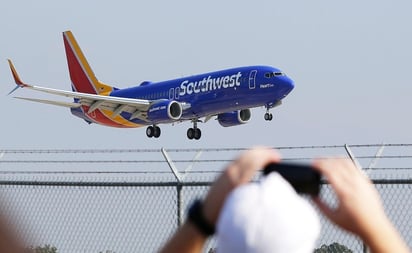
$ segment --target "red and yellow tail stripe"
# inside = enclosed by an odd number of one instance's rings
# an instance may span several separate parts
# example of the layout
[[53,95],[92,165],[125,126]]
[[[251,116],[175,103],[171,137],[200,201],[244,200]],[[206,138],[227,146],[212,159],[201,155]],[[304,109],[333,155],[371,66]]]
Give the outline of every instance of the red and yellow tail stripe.
[[94,94],[109,94],[113,89],[113,87],[104,84],[98,81],[89,64],[80,48],[71,31],[65,31],[63,35],[64,42],[70,75],[71,80],[73,86],[76,91],[85,93]]
[[[103,95],[108,95],[113,91],[113,87],[98,81],[74,36],[71,31],[65,31],[63,34],[64,43],[71,81],[74,90],[78,92]],[[142,126],[128,120],[119,115],[114,116],[112,112],[108,110],[98,109],[88,114],[88,106],[82,106],[83,113],[93,122],[108,126],[124,128],[134,128]]]

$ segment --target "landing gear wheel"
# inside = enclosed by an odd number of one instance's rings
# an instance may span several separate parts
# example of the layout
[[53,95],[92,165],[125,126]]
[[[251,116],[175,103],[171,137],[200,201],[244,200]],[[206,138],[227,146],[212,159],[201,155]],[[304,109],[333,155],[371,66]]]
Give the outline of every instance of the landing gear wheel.
[[154,130],[153,133],[153,137],[158,138],[160,137],[161,131],[159,127],[158,126],[154,126],[153,129]]
[[273,115],[270,113],[265,113],[264,118],[266,121],[271,121],[273,119]]
[[147,126],[146,133],[147,137],[152,138],[154,135],[154,128],[153,126],[149,126],[148,128]]
[[146,133],[147,137],[151,138],[153,137],[158,138],[160,136],[161,132],[160,128],[157,126],[148,126],[146,130]]
[[201,130],[197,128],[189,128],[187,131],[187,135],[188,139],[192,140],[193,139],[199,140],[201,137]]
[[201,137],[201,130],[197,128],[195,129],[194,130],[194,139],[199,140]]
[[192,140],[193,139],[199,140],[201,137],[201,130],[197,127],[197,123],[200,122],[197,118],[193,119],[192,118],[193,128],[189,128],[187,131],[187,135],[188,139]]
[[189,128],[187,131],[187,135],[188,139],[192,140],[195,136],[195,130],[193,128]]

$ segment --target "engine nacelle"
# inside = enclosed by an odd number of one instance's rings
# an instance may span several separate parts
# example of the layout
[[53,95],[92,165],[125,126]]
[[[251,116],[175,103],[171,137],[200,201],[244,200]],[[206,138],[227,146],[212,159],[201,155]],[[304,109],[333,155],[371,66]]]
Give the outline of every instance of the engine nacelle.
[[162,101],[156,102],[149,107],[147,114],[147,116],[149,120],[157,123],[175,121],[180,119],[182,115],[182,110],[183,112],[182,106],[179,102],[171,100],[164,100]]
[[218,120],[220,124],[224,127],[227,127],[234,126],[247,123],[250,119],[251,117],[251,113],[250,109],[246,109],[242,110],[224,113],[218,115]]

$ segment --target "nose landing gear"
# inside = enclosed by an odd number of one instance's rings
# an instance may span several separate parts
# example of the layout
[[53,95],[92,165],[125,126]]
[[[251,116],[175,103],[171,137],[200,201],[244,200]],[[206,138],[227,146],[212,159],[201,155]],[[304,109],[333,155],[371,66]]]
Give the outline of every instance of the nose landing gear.
[[274,118],[273,117],[272,113],[266,112],[264,116],[264,118],[266,121],[270,121]]
[[273,118],[272,112],[271,114],[269,110],[274,107],[276,107],[271,104],[267,104],[265,105],[266,111],[266,113],[264,115],[264,119],[267,121],[271,121]]

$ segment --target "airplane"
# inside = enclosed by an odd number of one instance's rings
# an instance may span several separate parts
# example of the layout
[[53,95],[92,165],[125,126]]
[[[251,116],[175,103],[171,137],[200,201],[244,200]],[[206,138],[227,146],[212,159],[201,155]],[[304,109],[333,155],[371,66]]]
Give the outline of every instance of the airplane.
[[265,106],[264,120],[271,121],[273,117],[269,110],[281,104],[283,99],[294,89],[294,81],[278,69],[270,66],[250,66],[234,68],[158,82],[144,81],[136,86],[122,89],[105,84],[97,79],[71,31],[64,31],[63,37],[68,66],[73,91],[62,90],[32,85],[22,81],[10,59],[8,61],[14,80],[17,85],[9,94],[20,88],[25,88],[60,96],[72,98],[72,102],[67,102],[21,97],[15,98],[36,102],[66,107],[70,108],[72,114],[84,120],[89,124],[94,123],[112,127],[125,128],[134,128],[146,126],[146,136],[157,138],[161,135],[160,124],[171,124],[190,120],[194,126],[187,130],[187,138],[199,140],[201,136],[201,131],[197,124],[201,122],[205,123],[215,117],[223,127],[230,127],[247,123],[251,117],[250,108]]

